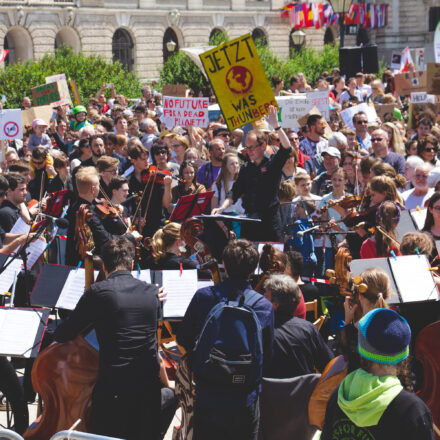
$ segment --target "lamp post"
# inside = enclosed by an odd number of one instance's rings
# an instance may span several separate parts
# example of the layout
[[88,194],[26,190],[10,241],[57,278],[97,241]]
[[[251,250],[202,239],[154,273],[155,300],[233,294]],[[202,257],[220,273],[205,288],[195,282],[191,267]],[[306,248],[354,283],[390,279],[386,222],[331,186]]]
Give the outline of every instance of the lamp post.
[[306,35],[303,31],[299,30],[297,30],[291,34],[291,39],[294,46],[295,50],[300,50],[302,46],[303,46],[305,41]]
[[175,51],[177,44],[173,41],[171,40],[166,43],[166,47],[168,51],[168,52],[173,53]]
[[348,11],[353,0],[328,0],[331,6],[332,6],[333,12],[339,14],[340,36],[340,48],[344,47],[344,43],[345,29],[344,23],[345,15]]

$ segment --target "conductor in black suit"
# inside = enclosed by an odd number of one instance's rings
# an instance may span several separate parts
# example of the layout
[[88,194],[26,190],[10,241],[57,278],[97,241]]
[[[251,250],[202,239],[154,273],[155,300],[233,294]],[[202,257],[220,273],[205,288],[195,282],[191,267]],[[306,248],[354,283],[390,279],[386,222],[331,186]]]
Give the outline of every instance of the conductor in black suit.
[[71,316],[56,329],[55,340],[59,342],[69,341],[90,325],[95,328],[99,344],[99,367],[98,380],[92,394],[92,413],[93,431],[97,434],[132,440],[145,439],[160,439],[161,390],[159,368],[157,334],[157,323],[159,310],[158,287],[148,284],[133,277],[131,272],[135,251],[131,241],[123,237],[108,240],[103,246],[101,255],[107,280],[94,284],[83,294]]

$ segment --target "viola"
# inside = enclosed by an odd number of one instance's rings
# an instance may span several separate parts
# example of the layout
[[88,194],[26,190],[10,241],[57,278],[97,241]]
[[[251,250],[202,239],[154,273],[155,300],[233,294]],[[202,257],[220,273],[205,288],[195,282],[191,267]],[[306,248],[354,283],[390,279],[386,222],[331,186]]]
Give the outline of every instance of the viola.
[[105,218],[107,217],[114,218],[118,217],[123,213],[114,206],[108,201],[100,199],[98,203],[95,206],[96,209],[101,218]]
[[152,181],[158,184],[163,184],[166,176],[169,176],[175,180],[180,182],[184,182],[183,180],[172,175],[172,173],[168,169],[158,170],[157,166],[151,164],[148,169],[141,171],[141,179],[143,183],[147,183]]

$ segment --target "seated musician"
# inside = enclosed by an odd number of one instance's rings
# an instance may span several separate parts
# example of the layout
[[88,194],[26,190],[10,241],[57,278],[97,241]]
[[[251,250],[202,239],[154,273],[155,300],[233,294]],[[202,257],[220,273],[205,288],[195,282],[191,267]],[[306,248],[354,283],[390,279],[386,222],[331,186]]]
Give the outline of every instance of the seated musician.
[[411,331],[407,322],[391,309],[376,309],[371,311],[359,321],[358,350],[362,367],[350,373],[341,383],[338,389],[334,391],[328,403],[321,440],[345,438],[356,439],[360,438],[382,440],[394,438],[409,440],[417,439],[430,440],[434,438],[432,414],[426,405],[414,394],[407,391],[408,377],[405,373],[407,381],[401,382],[398,377],[399,371],[406,371]]
[[193,269],[197,269],[197,262],[181,255],[181,248],[185,246],[185,242],[181,238],[180,231],[181,225],[172,221],[166,225],[155,233],[151,241],[152,251],[152,255],[147,258],[147,267],[156,270],[166,270]]
[[116,176],[111,179],[108,189],[111,195],[111,200],[110,198],[111,205],[116,211],[117,215],[111,214],[104,217],[103,223],[106,230],[112,234],[117,235],[122,235],[126,233],[131,224],[130,218],[128,214],[128,209],[123,204],[127,198],[129,192],[128,181],[125,177],[120,176]]
[[321,372],[334,356],[326,344],[315,325],[297,317],[293,316],[301,298],[299,287],[293,279],[287,275],[273,274],[264,282],[264,295],[272,304],[274,308],[275,324],[272,364],[264,376],[274,378],[288,378],[315,373],[315,369]]
[[397,203],[390,201],[384,201],[378,206],[376,217],[377,224],[375,228],[374,235],[363,242],[360,252],[361,258],[370,258],[387,257],[393,255],[400,255],[399,246],[395,233],[395,230],[400,219],[401,208]]
[[131,440],[151,438],[158,439],[160,430],[161,388],[159,374],[158,348],[156,334],[159,309],[158,287],[133,278],[131,274],[135,252],[133,244],[125,238],[119,237],[108,241],[102,248],[101,256],[103,261],[106,280],[92,285],[83,295],[69,318],[61,323],[55,334],[55,341],[64,342],[73,339],[90,325],[95,328],[99,344],[99,365],[98,380],[92,395],[92,417],[93,433]]
[[[71,204],[67,213],[67,217],[69,224],[67,235],[66,254],[66,261],[68,265],[76,266],[81,260],[77,250],[76,225],[76,214],[82,204],[91,205],[92,216],[88,223],[93,236],[96,252],[99,252],[103,244],[111,238],[113,238],[112,234],[106,230],[99,215],[95,211],[94,206],[97,203],[96,198],[99,192],[99,176],[95,167],[84,167],[79,169],[76,175],[76,185],[78,193],[78,197],[76,201]],[[124,236],[134,241],[141,236],[136,231],[130,231]]]
[[[288,275],[293,278],[293,273],[292,273],[287,254],[277,249],[272,245],[267,243],[263,247],[260,257],[259,264],[263,274],[260,278],[259,285],[262,279],[266,279],[268,275],[276,273]],[[299,293],[300,299],[293,313],[293,316],[304,319],[306,318],[306,309],[304,300],[301,290]]]
[[206,190],[204,186],[196,182],[197,168],[194,162],[190,161],[183,161],[180,167],[179,174],[179,178],[183,180],[176,185],[172,190],[172,203],[175,204],[182,196],[206,192]]

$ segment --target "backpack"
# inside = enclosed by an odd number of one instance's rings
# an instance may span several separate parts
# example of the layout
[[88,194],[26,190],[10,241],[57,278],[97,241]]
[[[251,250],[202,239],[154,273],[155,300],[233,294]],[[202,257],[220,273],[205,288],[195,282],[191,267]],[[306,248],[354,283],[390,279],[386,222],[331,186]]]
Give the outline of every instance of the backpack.
[[222,391],[235,392],[248,392],[256,390],[262,378],[263,355],[262,332],[260,322],[253,308],[263,296],[254,291],[248,291],[247,295],[242,291],[238,290],[232,293],[238,296],[238,300],[232,300],[228,297],[223,297],[216,288],[211,288],[219,301],[209,312],[195,345],[192,363],[192,367],[196,383],[208,385]]

